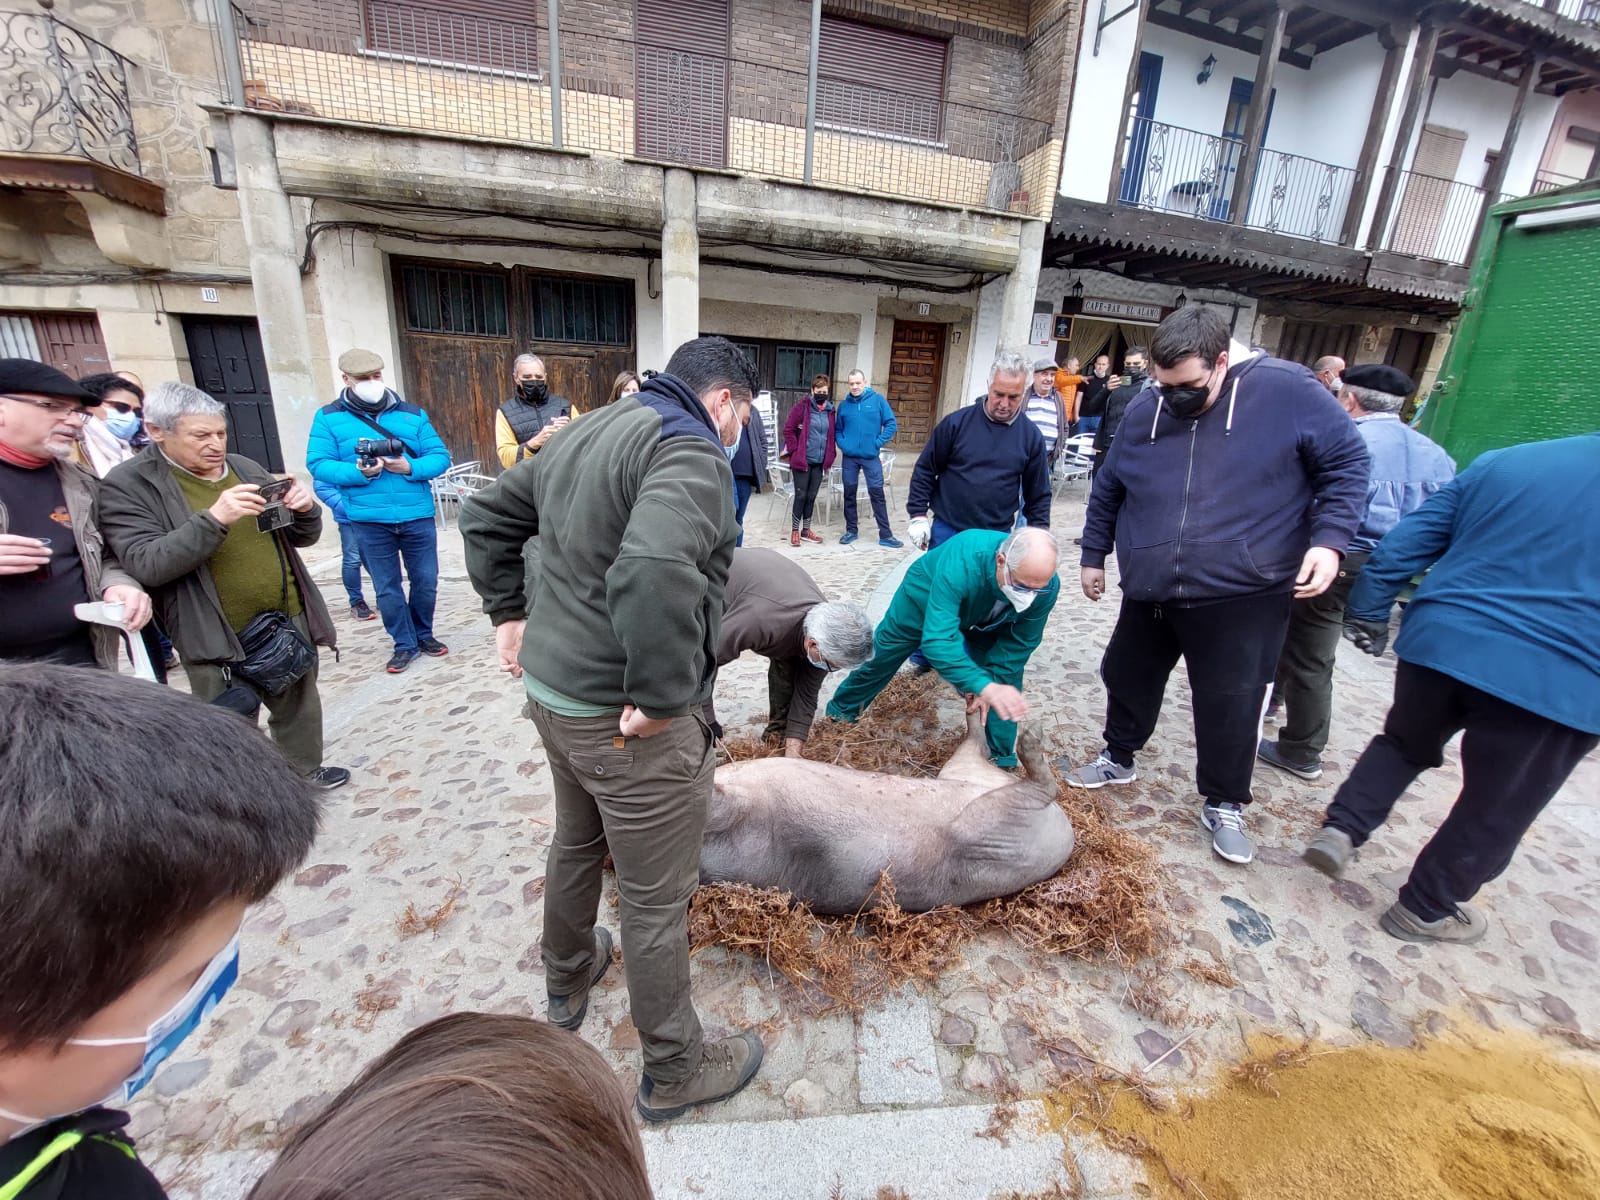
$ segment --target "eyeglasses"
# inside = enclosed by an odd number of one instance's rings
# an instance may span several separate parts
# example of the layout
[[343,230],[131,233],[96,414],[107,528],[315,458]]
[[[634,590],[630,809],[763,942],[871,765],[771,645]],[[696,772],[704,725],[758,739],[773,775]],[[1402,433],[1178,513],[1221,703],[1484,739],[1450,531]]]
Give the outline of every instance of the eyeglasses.
[[61,419],[73,419],[83,423],[89,415],[87,409],[73,403],[50,400],[40,400],[27,397],[8,394],[0,394],[1,398],[31,405]]
[[1008,562],[1005,566],[1008,586],[1014,591],[1024,594],[1042,594],[1050,590],[1048,584],[1043,587],[1031,587],[1017,583]]

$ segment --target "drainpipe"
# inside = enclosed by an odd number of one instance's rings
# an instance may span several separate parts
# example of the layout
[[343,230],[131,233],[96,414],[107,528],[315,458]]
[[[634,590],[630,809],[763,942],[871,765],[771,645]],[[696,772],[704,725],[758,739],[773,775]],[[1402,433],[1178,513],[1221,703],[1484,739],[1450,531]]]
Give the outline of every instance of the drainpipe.
[[559,27],[559,0],[548,0],[548,19],[550,64],[549,68],[552,147],[558,149],[563,148],[563,129],[561,87],[561,65]]
[[811,9],[810,42],[803,179],[809,185],[813,180],[813,168],[816,103],[818,80],[818,63],[820,52],[820,28],[822,0],[812,0]]
[[224,98],[229,105],[244,106],[245,98],[239,38],[235,22],[232,0],[215,0],[216,16],[226,94]]

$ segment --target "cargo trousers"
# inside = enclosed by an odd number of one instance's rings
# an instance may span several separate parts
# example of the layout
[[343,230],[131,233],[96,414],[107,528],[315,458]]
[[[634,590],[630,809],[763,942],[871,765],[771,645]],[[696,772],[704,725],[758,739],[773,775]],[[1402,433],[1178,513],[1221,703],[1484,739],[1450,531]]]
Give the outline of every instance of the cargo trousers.
[[620,904],[620,938],[633,1022],[639,1034],[646,1075],[657,1084],[679,1084],[700,1065],[704,1032],[690,996],[688,906],[699,882],[699,860],[715,765],[710,729],[699,713],[674,719],[666,731],[651,737],[618,737],[618,715],[569,718],[530,700],[528,709],[543,741],[552,772],[556,822],[547,860],[542,951],[548,993],[565,996],[586,989],[594,968],[594,932],[602,886],[601,862],[609,849],[614,864]]

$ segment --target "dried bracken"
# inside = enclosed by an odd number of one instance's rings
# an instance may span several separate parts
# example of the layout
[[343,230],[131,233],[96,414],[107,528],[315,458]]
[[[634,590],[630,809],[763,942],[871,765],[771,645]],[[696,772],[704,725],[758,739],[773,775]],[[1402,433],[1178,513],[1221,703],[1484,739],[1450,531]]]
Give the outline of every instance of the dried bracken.
[[437,936],[439,929],[453,915],[458,901],[464,894],[464,889],[458,879],[452,886],[444,901],[427,913],[420,912],[414,903],[408,903],[397,924],[398,932],[402,938],[413,937],[425,932]]
[[[1126,967],[1153,952],[1164,933],[1163,880],[1155,851],[1115,825],[1105,804],[1093,794],[1071,789],[1057,781],[1059,802],[1072,820],[1077,845],[1064,871],[1017,894],[971,906],[908,914],[894,903],[893,880],[885,875],[868,907],[852,917],[820,917],[780,892],[727,883],[700,888],[691,910],[691,938],[696,951],[715,945],[748,953],[794,983],[814,1010],[861,1009],[903,985],[934,979],[959,962],[963,945],[986,930],[1002,931],[1039,953],[1110,959]],[[805,745],[805,757],[858,769],[918,777],[934,777],[964,736],[963,729],[939,729],[936,707],[943,686],[934,675],[917,679],[903,674],[892,681],[857,725],[819,722]],[[723,747],[735,761],[781,754],[781,744],[746,737],[728,740]]]
[[1223,988],[1231,989],[1237,986],[1237,980],[1230,968],[1213,960],[1209,961],[1196,958],[1191,958],[1182,964],[1181,969],[1199,981]]

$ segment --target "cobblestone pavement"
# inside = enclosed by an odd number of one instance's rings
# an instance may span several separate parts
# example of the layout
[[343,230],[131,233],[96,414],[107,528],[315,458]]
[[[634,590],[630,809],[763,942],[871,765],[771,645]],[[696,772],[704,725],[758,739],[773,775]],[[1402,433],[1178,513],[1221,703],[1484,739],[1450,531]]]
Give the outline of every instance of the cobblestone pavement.
[[[1092,1057],[1165,1083],[1192,1080],[1237,1054],[1246,1032],[1279,1029],[1345,1043],[1370,1037],[1397,1044],[1452,1022],[1519,1028],[1562,1026],[1600,1036],[1600,764],[1586,761],[1532,832],[1509,872],[1483,893],[1494,927],[1476,948],[1407,946],[1382,934],[1375,920],[1459,785],[1458,756],[1420,782],[1341,882],[1314,873],[1297,857],[1321,812],[1388,708],[1394,666],[1341,647],[1334,733],[1323,779],[1312,785],[1260,768],[1251,818],[1258,861],[1243,870],[1214,858],[1198,825],[1187,692],[1180,670],[1136,783],[1115,797],[1129,827],[1156,845],[1171,871],[1174,947],[1155,968],[1169,999],[1159,1020],[1132,1011],[1125,974],[1114,968],[1040,957],[998,934],[971,945],[963,965],[922,994],[908,993],[860,1016],[805,1017],[792,990],[754,959],[712,952],[695,959],[694,995],[710,1031],[772,1021],[764,1070],[736,1100],[644,1136],[659,1196],[874,1197],[880,1187],[898,1187],[915,1200],[1041,1191],[1063,1175],[1063,1153],[1074,1157],[1091,1195],[1124,1195],[1140,1169],[1094,1144],[1052,1132],[1032,1102],[1006,1143],[982,1136],[997,1096],[1046,1092]],[[494,670],[491,631],[466,581],[454,526],[444,533],[439,634],[453,651],[394,678],[381,673],[390,648],[379,624],[341,621],[342,659],[323,668],[329,761],[353,768],[353,784],[329,795],[324,831],[307,865],[247,919],[244,975],[212,1023],[167,1066],[135,1107],[135,1131],[176,1196],[234,1200],[280,1138],[407,1029],[449,1011],[482,1010],[542,1015],[544,998],[538,955],[544,851],[552,832],[547,767],[515,683]],[[1083,513],[1081,485],[1057,498],[1054,524],[1068,544],[1063,595],[1028,680],[1053,754],[1078,757],[1096,752],[1104,698],[1095,668],[1116,616],[1115,601],[1091,605],[1077,589],[1070,543]],[[833,597],[884,601],[913,551],[837,545],[837,517],[826,545],[788,549],[782,506],[757,497],[748,541],[798,556]],[[598,987],[584,1032],[632,1088],[639,1051],[619,971]],[[718,709],[732,732],[764,719],[764,663],[748,656],[722,674]],[[1201,983],[1181,968],[1189,961],[1225,966],[1237,982],[1231,989]],[[317,574],[341,615],[335,543],[321,549]],[[435,931],[405,936],[404,917],[452,907]],[[614,891],[608,887],[601,918],[615,926]]]

